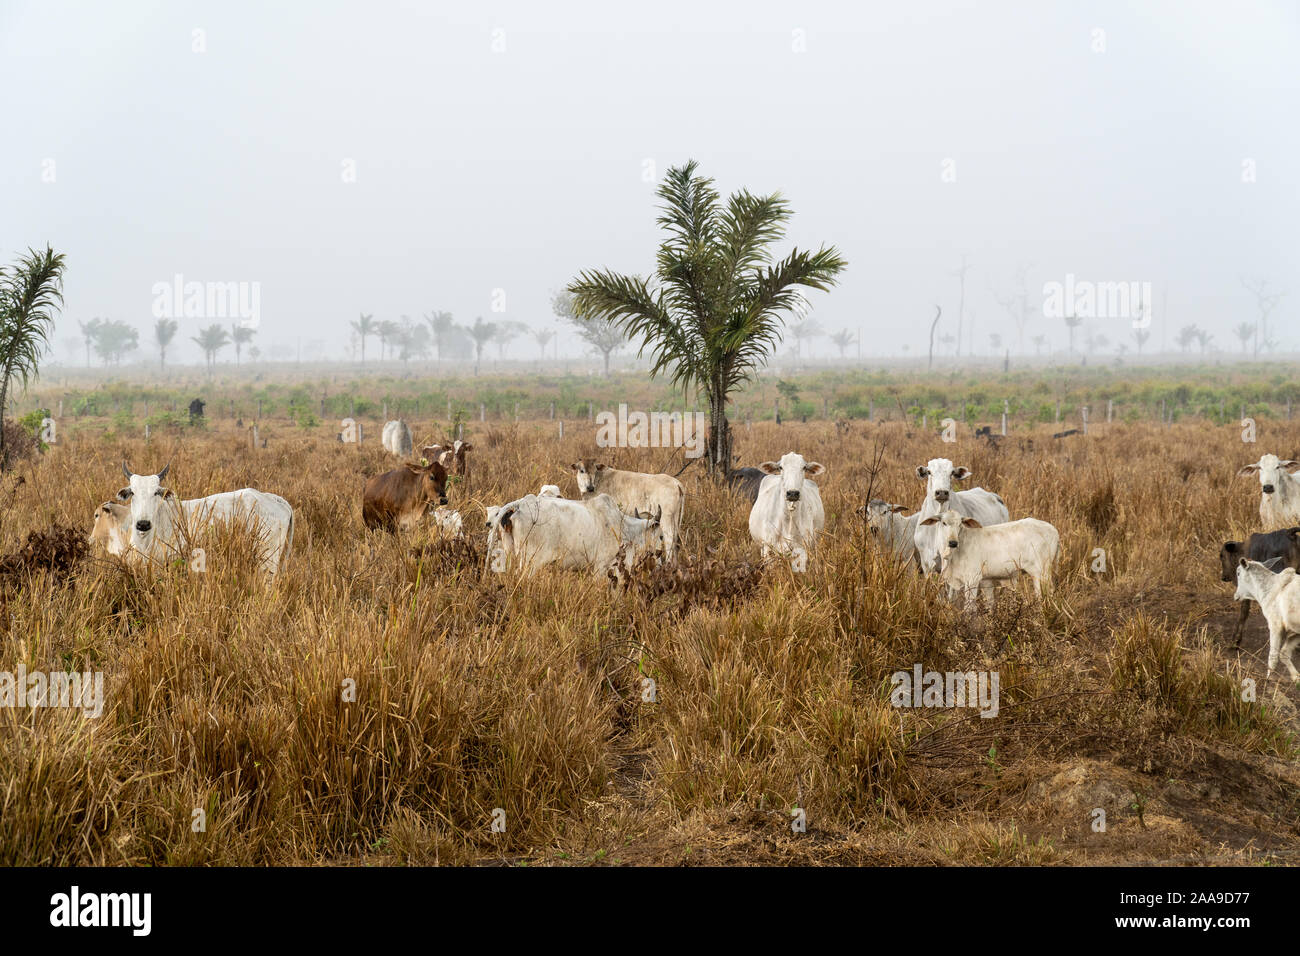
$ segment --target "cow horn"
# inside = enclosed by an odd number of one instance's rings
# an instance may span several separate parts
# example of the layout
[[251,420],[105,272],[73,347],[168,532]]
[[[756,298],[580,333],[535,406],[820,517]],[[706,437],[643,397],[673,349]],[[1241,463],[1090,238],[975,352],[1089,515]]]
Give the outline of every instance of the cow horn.
[[169,470],[170,466],[170,460],[164,467],[157,475],[158,480],[160,481],[164,480]]
[[122,464],[123,474],[129,479],[133,477],[133,473],[130,469],[125,460],[124,460]]

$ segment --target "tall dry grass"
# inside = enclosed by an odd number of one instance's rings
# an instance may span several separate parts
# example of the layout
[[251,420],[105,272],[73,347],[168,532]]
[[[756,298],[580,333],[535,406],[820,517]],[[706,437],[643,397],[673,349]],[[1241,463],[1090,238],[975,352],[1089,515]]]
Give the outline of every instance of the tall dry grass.
[[[794,450],[823,463],[827,529],[805,576],[760,561],[747,533],[747,506],[690,465],[681,573],[641,572],[623,589],[600,578],[554,572],[526,579],[484,571],[481,509],[557,481],[572,495],[569,462],[592,454],[625,468],[677,471],[666,450],[597,450],[587,430],[557,441],[547,425],[506,425],[476,430],[472,483],[451,489],[471,536],[464,545],[366,532],[359,517],[362,480],[394,463],[373,444],[359,449],[264,423],[269,448],[254,451],[240,432],[156,436],[151,447],[82,430],[4,483],[3,550],[16,551],[31,532],[69,524],[88,531],[93,507],[121,487],[120,460],[142,471],[173,460],[169,484],[185,498],[250,485],[285,496],[296,508],[295,552],[273,583],[258,578],[247,541],[220,532],[208,538],[206,574],[179,566],[132,570],[100,554],[63,573],[17,569],[4,577],[0,670],[104,670],[107,708],[97,720],[70,711],[0,709],[0,864],[252,864],[366,860],[455,863],[500,859],[680,861],[680,843],[722,847],[736,830],[766,833],[775,857],[746,844],[723,861],[819,858],[791,842],[791,808],[804,808],[813,831],[841,846],[875,846],[878,861],[1049,862],[1076,859],[1080,837],[1027,835],[1036,781],[1087,757],[1127,771],[1181,775],[1209,752],[1259,766],[1295,757],[1291,690],[1264,686],[1258,646],[1239,659],[1221,641],[1217,621],[1234,613],[1216,567],[1219,542],[1256,529],[1258,485],[1231,476],[1264,450],[1295,457],[1300,429],[1271,426],[1253,447],[1234,428],[1098,425],[1089,436],[1052,441],[1047,430],[1009,437],[998,448],[963,435],[955,445],[903,425],[855,423],[845,436],[829,425],[739,426],[737,448],[747,465]],[[923,490],[912,469],[932,457],[949,457],[1006,499],[1012,513],[1055,523],[1064,545],[1054,590],[1042,603],[1012,591],[982,613],[951,607],[937,589],[877,552],[857,517],[876,441],[886,450],[873,495],[915,507]],[[889,676],[921,662],[927,670],[996,670],[1002,679],[1000,716],[891,706]],[[1242,678],[1261,682],[1257,701],[1242,701]],[[1295,836],[1294,805],[1274,823]],[[491,830],[495,810],[504,811],[504,833]],[[206,830],[194,832],[194,810],[204,810]],[[1130,852],[1160,856],[1175,843]],[[1100,547],[1108,570],[1089,570]]]

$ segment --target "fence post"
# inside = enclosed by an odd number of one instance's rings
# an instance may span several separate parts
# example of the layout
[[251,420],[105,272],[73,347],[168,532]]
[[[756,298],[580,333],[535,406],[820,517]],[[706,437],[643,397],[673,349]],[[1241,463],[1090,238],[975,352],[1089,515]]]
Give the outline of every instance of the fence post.
[[1004,409],[1001,418],[1001,432],[1002,436],[1006,436],[1009,410],[1009,400],[1004,399]]
[[1088,435],[1088,413],[1089,411],[1088,406],[1083,406],[1081,410],[1082,420],[1082,430],[1084,435]]
[[485,422],[485,404],[480,401],[480,422]]
[[1113,415],[1113,399],[1108,399],[1107,404],[1107,423],[1111,423]]
[[563,440],[564,434],[564,423],[561,419],[558,423],[558,436],[559,440]]
[[549,406],[549,416],[551,420],[555,420],[555,403],[551,402]]

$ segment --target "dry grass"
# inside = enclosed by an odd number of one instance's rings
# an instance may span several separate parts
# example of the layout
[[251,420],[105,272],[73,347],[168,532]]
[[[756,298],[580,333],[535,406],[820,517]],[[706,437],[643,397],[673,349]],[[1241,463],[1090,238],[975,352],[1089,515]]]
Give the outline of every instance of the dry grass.
[[[359,515],[363,478],[392,465],[374,444],[361,450],[264,422],[265,451],[231,430],[155,439],[151,448],[85,427],[5,481],[0,595],[6,618],[0,670],[103,669],[107,708],[97,720],[74,711],[0,709],[0,864],[466,863],[506,859],[542,862],[1016,864],[1284,859],[1299,835],[1293,688],[1263,682],[1261,622],[1254,617],[1239,659],[1221,636],[1235,615],[1215,557],[1221,541],[1255,529],[1258,486],[1231,476],[1262,450],[1297,457],[1300,431],[1272,425],[1258,446],[1242,446],[1236,427],[1111,425],[1065,440],[1014,435],[997,448],[966,437],[953,446],[901,424],[856,426],[838,437],[832,424],[738,427],[738,450],[748,464],[794,449],[823,463],[827,529],[806,576],[761,563],[747,533],[747,506],[689,467],[683,566],[671,572],[642,568],[621,584],[556,571],[527,580],[485,572],[481,508],[556,482],[573,494],[567,463],[596,452],[588,432],[561,441],[524,423],[477,433],[472,484],[451,489],[471,537],[464,543],[367,533]],[[857,517],[874,439],[887,443],[875,496],[915,506],[923,489],[911,469],[931,457],[948,456],[1006,499],[1014,517],[1033,515],[1059,527],[1063,548],[1055,591],[1042,603],[1004,590],[995,609],[961,613],[938,598],[938,589],[874,551]],[[275,583],[257,579],[246,542],[220,533],[208,542],[206,574],[179,566],[140,571],[75,551],[61,525],[88,530],[93,507],[121,486],[119,460],[156,468],[174,454],[170,484],[185,498],[250,485],[285,496],[296,507],[295,553]],[[937,671],[997,670],[1001,713],[892,707],[889,675],[918,663]],[[669,456],[662,450],[606,453],[615,466],[660,471]],[[793,807],[807,812],[808,833],[790,831]],[[1242,701],[1242,678],[1258,681],[1257,702]],[[1108,812],[1106,833],[1090,828],[1095,807]],[[1107,572],[1091,572],[1095,548],[1105,549]],[[192,831],[194,809],[206,810],[206,831]],[[505,832],[491,832],[494,808],[504,810]]]

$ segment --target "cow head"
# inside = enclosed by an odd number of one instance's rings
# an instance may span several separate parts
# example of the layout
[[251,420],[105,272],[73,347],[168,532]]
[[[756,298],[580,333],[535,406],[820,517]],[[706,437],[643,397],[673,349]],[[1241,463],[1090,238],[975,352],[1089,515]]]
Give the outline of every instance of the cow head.
[[926,465],[916,467],[916,474],[919,479],[927,482],[926,499],[932,499],[941,506],[946,505],[953,492],[953,482],[965,480],[973,474],[964,466],[955,468],[950,460],[942,458],[930,460]]
[[1239,560],[1236,572],[1237,587],[1233,597],[1235,601],[1258,599],[1260,592],[1258,577],[1263,574],[1275,573],[1281,565],[1281,558],[1273,558],[1261,563],[1243,557]]
[[919,525],[926,526],[939,525],[941,531],[946,538],[946,548],[941,548],[938,555],[942,566],[944,555],[954,553],[960,546],[963,528],[977,529],[983,526],[977,519],[964,516],[954,510],[947,510],[937,515],[931,516],[921,521]]
[[121,554],[125,549],[127,538],[127,524],[130,514],[130,508],[118,501],[102,502],[95,510],[92,529],[88,539],[91,544],[103,547],[111,554]]
[[783,456],[779,462],[768,461],[759,465],[760,470],[766,475],[780,476],[780,486],[788,510],[793,510],[800,501],[805,478],[820,475],[826,470],[819,462],[807,462],[799,453],[791,452]]
[[543,484],[538,493],[538,497],[549,497],[558,498],[562,497],[558,486],[553,484]]
[[125,502],[129,511],[128,520],[129,544],[132,550],[147,553],[152,550],[156,542],[167,537],[171,509],[176,503],[176,496],[172,490],[161,487],[169,469],[169,464],[155,475],[141,475],[133,473],[127,464],[123,462],[123,472],[129,484],[118,492],[118,500]]
[[1290,479],[1290,469],[1300,467],[1300,461],[1290,460],[1281,460],[1278,456],[1271,454],[1264,454],[1258,462],[1242,467],[1236,474],[1240,477],[1258,474],[1263,494],[1268,495],[1273,494],[1285,481]]
[[658,506],[653,512],[638,511],[636,517],[646,522],[644,544],[646,550],[656,555],[663,555],[666,549],[666,544],[662,524],[662,507]]
[[1243,543],[1236,541],[1228,541],[1223,544],[1220,552],[1221,568],[1221,581],[1226,582],[1232,582],[1235,578],[1238,560],[1244,553]]
[[896,513],[903,513],[908,510],[906,506],[887,503],[881,499],[871,499],[868,503],[858,509],[858,513],[866,518],[868,529],[872,535],[880,535],[890,528],[890,517]]
[[588,457],[573,463],[570,467],[574,471],[578,488],[580,495],[594,494],[597,490],[608,469],[606,465]]
[[440,505],[446,505],[448,501],[446,493],[447,477],[446,470],[435,460],[426,459],[421,463],[408,462],[405,466],[407,470],[418,478],[419,482],[420,493],[426,501],[435,502]]

